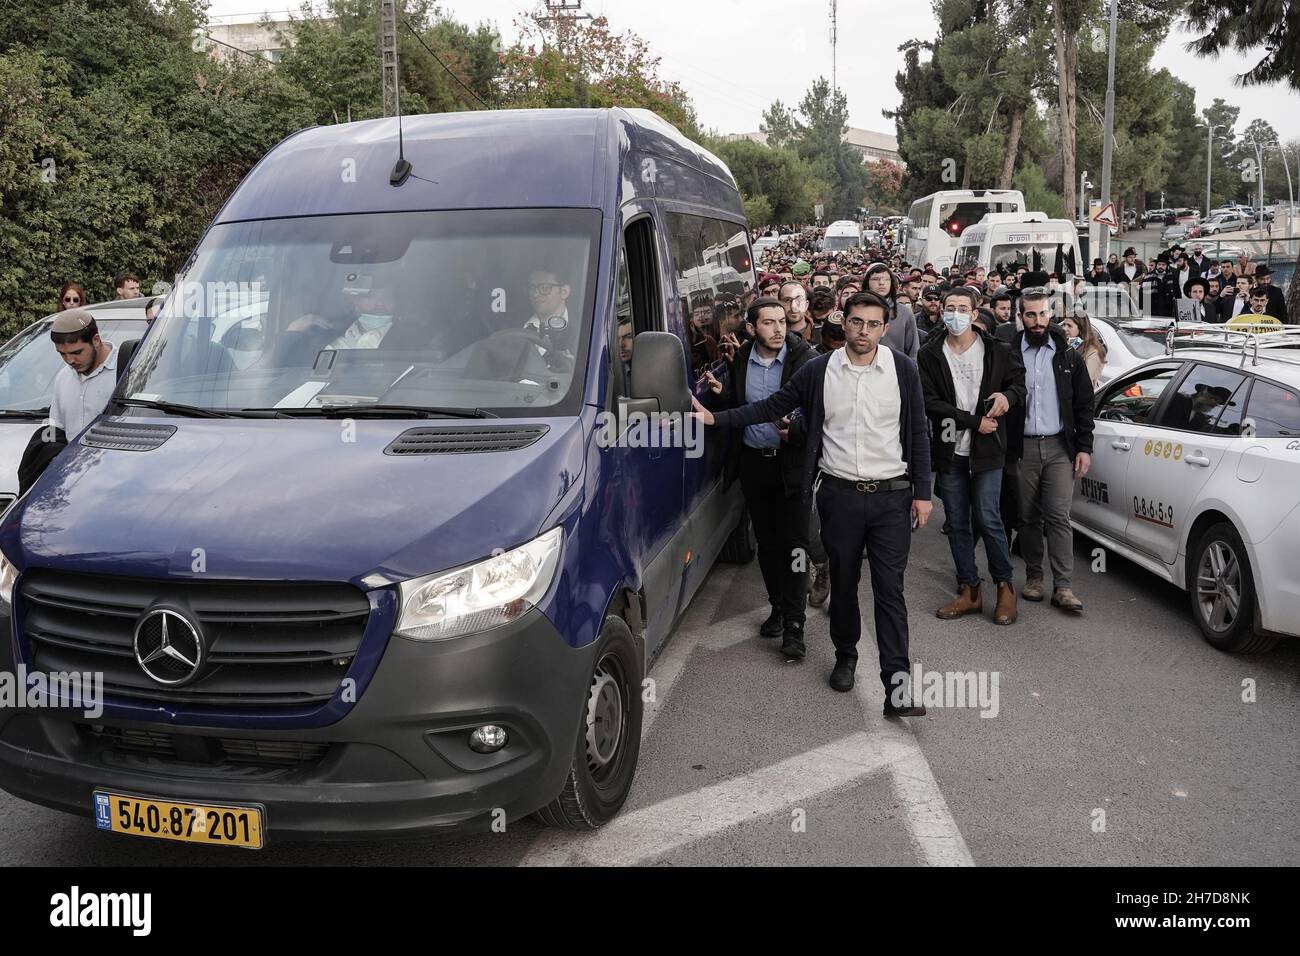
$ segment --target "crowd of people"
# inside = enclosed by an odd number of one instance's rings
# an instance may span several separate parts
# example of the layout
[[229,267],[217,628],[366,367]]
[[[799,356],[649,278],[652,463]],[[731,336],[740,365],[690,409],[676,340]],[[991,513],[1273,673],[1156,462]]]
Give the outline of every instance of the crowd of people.
[[[854,687],[861,626],[858,588],[864,560],[868,567],[886,715],[919,716],[926,712],[907,687],[909,633],[903,583],[913,530],[927,524],[935,494],[944,506],[943,526],[953,561],[953,598],[933,611],[945,621],[982,613],[988,596],[995,624],[1012,625],[1020,618],[1019,600],[1045,601],[1072,615],[1084,607],[1074,590],[1071,509],[1074,483],[1091,465],[1094,388],[1107,357],[1087,312],[1061,293],[1081,290],[1092,277],[1061,277],[1027,268],[957,272],[908,263],[887,233],[875,246],[836,253],[818,252],[819,230],[784,227],[793,234],[764,250],[756,288],[721,302],[692,302],[692,338],[701,355],[731,363],[725,380],[705,366],[700,375],[714,395],[709,409],[696,400],[695,412],[705,425],[731,426],[733,471],[739,478],[755,533],[760,567],[771,606],[759,634],[780,639],[785,660],[804,658],[807,607],[828,604],[836,662],[828,683],[839,692]],[[1130,251],[1105,281],[1141,281],[1145,271]],[[975,551],[983,543],[989,584],[981,578]],[[1017,588],[1013,553],[1024,558],[1024,582]]]

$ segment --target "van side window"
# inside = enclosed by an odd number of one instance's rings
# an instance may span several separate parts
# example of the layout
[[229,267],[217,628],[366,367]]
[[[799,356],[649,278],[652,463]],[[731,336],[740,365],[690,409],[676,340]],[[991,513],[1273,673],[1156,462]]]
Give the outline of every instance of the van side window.
[[697,378],[719,361],[719,341],[721,334],[715,315],[719,299],[740,296],[752,286],[754,279],[747,233],[743,227],[716,219],[671,212],[666,214],[670,239],[670,245],[682,310],[687,324],[692,371]]
[[619,249],[614,314],[614,363],[612,379],[615,397],[630,397],[631,371],[631,358],[636,330],[634,321],[630,279],[625,248],[621,244]]

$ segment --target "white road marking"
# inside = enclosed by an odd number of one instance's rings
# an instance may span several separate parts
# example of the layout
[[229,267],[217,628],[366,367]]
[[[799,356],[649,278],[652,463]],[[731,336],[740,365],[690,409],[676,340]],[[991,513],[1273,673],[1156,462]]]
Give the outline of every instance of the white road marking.
[[[904,824],[926,866],[971,866],[975,864],[924,755],[906,721],[886,720],[881,713],[885,693],[869,671],[855,688],[869,730],[759,770],[620,815],[597,832],[582,834],[547,830],[538,836],[519,865],[528,866],[579,864],[628,865],[649,861],[701,839],[830,791],[842,789],[876,770],[887,770],[904,813]],[[755,637],[755,631],[743,627],[716,630],[709,625],[739,568],[727,565],[720,578],[691,604],[649,675],[655,680],[655,699],[645,704],[642,728],[643,741],[696,649],[718,652]],[[864,647],[870,656],[872,635],[864,633]]]
[[629,865],[644,864],[693,842],[851,785],[877,771],[908,760],[911,754],[903,741],[880,735],[858,733],[761,769],[618,816],[598,832],[580,835],[547,833],[538,840],[522,864],[531,866],[576,864]]

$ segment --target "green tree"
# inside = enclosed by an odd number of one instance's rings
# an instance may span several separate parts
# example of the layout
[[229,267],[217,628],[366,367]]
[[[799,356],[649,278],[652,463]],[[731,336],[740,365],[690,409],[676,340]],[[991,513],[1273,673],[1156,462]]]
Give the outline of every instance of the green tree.
[[1243,86],[1283,83],[1300,92],[1300,4],[1293,0],[1190,0],[1183,11],[1193,30],[1206,32],[1200,37],[1186,45],[1189,50],[1202,57],[1216,57],[1227,48],[1243,55],[1263,47],[1264,54],[1253,67],[1236,78]]
[[749,200],[761,197],[769,203],[770,211],[765,219],[747,215],[754,224],[805,221],[812,219],[813,205],[825,184],[818,180],[811,166],[791,149],[775,149],[747,139],[706,143],[728,166],[744,198]]

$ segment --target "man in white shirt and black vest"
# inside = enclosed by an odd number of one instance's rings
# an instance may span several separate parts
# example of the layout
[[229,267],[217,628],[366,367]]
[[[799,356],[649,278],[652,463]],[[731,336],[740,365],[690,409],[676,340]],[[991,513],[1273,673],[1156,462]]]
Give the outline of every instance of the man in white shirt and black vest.
[[801,407],[806,428],[803,491],[816,499],[831,573],[830,627],[837,658],[829,685],[842,693],[853,688],[861,626],[858,590],[865,547],[872,583],[875,625],[887,716],[919,716],[925,713],[908,685],[909,639],[904,582],[913,526],[923,527],[932,512],[932,484],[928,427],[919,373],[915,361],[880,345],[889,323],[889,304],[870,292],[856,294],[846,302],[844,322],[846,346],[808,361],[772,397],[714,415],[693,399],[696,414],[704,423],[737,427],[776,420]]

